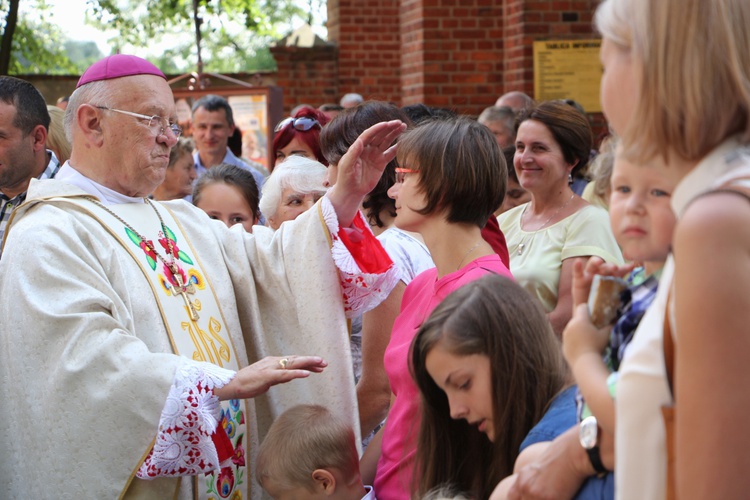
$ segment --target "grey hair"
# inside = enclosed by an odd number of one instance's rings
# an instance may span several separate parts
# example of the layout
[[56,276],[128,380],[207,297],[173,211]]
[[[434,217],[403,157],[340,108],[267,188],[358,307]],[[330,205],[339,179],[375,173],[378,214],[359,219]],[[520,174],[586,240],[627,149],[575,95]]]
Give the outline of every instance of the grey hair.
[[346,106],[346,104],[358,104],[364,102],[363,96],[357,93],[347,93],[341,98],[340,103],[341,106]]
[[327,189],[324,184],[327,174],[325,166],[314,160],[305,157],[293,155],[275,167],[272,173],[263,184],[261,197],[259,205],[261,212],[267,218],[274,217],[281,202],[282,193],[284,189],[290,189],[301,194],[320,193],[325,193]]
[[111,107],[114,96],[113,88],[106,79],[101,81],[94,81],[81,86],[74,91],[70,97],[66,110],[63,123],[66,137],[72,144],[73,140],[73,133],[75,126],[76,117],[78,108],[83,104],[90,104],[100,106]]
[[485,108],[479,116],[477,120],[481,124],[486,125],[491,122],[501,122],[511,134],[513,133],[515,124],[516,114],[509,106],[491,106],[486,108]]

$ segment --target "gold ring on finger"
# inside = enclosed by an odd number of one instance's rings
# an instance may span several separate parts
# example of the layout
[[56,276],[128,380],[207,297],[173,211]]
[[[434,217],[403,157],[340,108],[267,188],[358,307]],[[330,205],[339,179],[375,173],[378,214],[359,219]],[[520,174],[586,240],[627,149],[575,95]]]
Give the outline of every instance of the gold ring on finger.
[[287,365],[289,364],[289,359],[287,358],[282,358],[278,362],[282,370],[283,369],[287,369]]

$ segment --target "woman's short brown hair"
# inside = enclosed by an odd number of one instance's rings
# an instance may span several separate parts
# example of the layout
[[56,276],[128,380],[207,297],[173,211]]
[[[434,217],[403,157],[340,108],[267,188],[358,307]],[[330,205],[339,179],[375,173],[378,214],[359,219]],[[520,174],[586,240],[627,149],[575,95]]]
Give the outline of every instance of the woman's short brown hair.
[[571,173],[575,178],[577,173],[587,167],[591,153],[593,142],[593,133],[589,122],[585,115],[575,107],[561,100],[553,100],[540,103],[523,111],[520,115],[516,124],[516,133],[521,123],[527,120],[535,120],[545,125],[561,148],[565,161],[569,164],[574,166]]
[[483,125],[466,117],[459,117],[425,121],[415,128],[407,131],[400,137],[397,156],[399,166],[419,171],[419,187],[424,193],[427,200],[426,206],[418,212],[424,215],[445,211],[448,222],[473,224],[482,228],[491,214],[501,205],[505,195],[507,179],[507,168],[504,157],[491,131]]
[[750,3],[746,0],[604,0],[596,11],[595,23],[601,34],[624,50],[629,51],[633,62],[638,94],[633,115],[626,130],[618,131],[628,159],[642,164],[658,154],[667,159],[669,151],[688,161],[698,161],[729,136],[740,133],[744,142],[750,141],[750,14]]

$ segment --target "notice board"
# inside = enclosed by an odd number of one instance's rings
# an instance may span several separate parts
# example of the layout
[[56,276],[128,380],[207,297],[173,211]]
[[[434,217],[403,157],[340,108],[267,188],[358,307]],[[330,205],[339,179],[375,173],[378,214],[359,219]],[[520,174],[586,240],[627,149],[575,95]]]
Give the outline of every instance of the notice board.
[[543,101],[557,99],[572,99],[581,104],[587,113],[601,112],[599,92],[602,70],[599,54],[601,40],[551,40],[534,42],[533,46],[534,68],[534,96],[537,101]]

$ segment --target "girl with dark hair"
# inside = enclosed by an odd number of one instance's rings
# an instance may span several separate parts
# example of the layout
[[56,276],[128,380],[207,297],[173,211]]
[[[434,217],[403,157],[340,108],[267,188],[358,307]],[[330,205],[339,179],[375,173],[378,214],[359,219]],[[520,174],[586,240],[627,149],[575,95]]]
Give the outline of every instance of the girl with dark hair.
[[259,195],[257,185],[251,173],[236,166],[224,163],[207,170],[197,181],[193,189],[193,204],[207,213],[210,218],[220,220],[229,227],[240,223],[247,232],[252,232],[252,226],[257,224],[260,216],[259,203]]
[[272,147],[275,162],[269,170],[272,171],[274,166],[280,163],[290,156],[295,155],[307,157],[328,166],[328,162],[321,151],[319,137],[322,129],[328,122],[327,116],[314,108],[303,106],[291,117],[286,118],[276,125]]
[[419,427],[414,488],[417,499],[436,486],[450,484],[475,498],[488,498],[499,481],[511,474],[519,451],[537,442],[552,438],[575,423],[575,399],[574,388],[558,342],[539,303],[519,285],[502,276],[490,275],[469,283],[447,297],[421,326],[413,342],[410,356],[412,374],[421,395],[421,423]]

